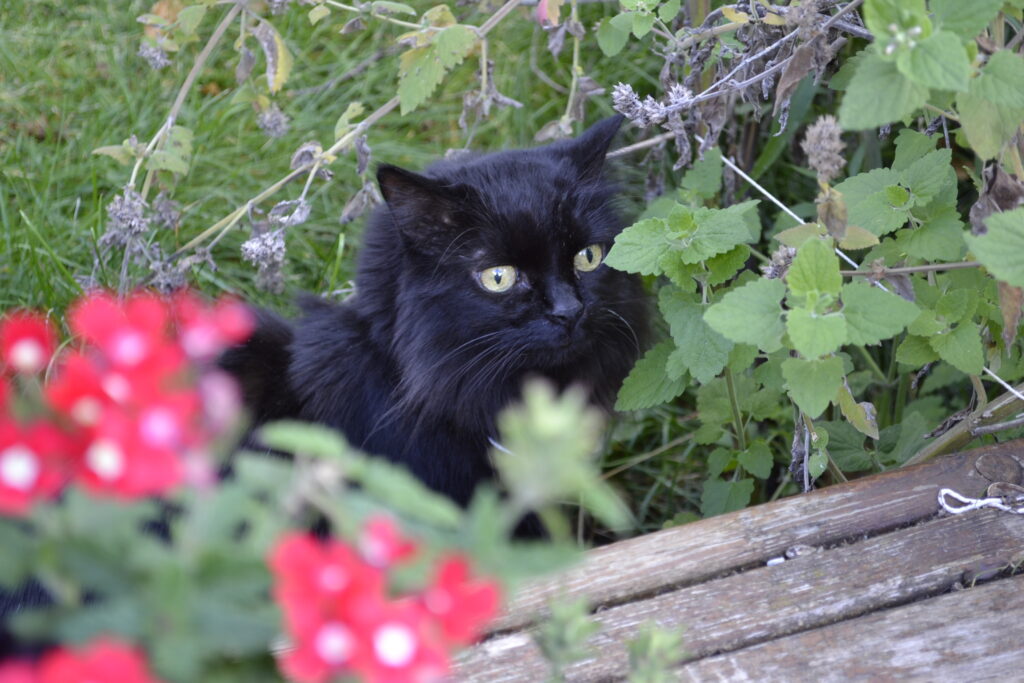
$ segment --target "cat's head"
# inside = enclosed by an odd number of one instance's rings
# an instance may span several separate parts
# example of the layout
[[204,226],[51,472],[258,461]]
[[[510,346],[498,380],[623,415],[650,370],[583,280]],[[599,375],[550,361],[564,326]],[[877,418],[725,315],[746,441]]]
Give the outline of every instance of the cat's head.
[[641,289],[637,280],[602,263],[622,225],[613,206],[614,190],[603,177],[604,157],[622,119],[616,117],[599,122],[577,138],[533,149],[506,151],[436,164],[420,174],[385,165],[377,174],[386,202],[371,225],[357,283],[360,298],[386,283],[392,309],[391,349],[400,364],[401,390],[417,401],[473,401],[504,403],[516,393],[524,375],[544,375],[561,384],[579,383],[591,387],[599,403],[608,404],[639,352],[646,323]]

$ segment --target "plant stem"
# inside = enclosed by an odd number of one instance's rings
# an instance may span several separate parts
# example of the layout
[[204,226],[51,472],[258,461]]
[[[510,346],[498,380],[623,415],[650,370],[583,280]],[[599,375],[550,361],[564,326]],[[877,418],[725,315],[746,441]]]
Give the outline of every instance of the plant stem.
[[945,271],[950,270],[982,267],[981,263],[974,261],[964,262],[933,264],[928,264],[917,266],[889,268],[883,268],[876,270],[869,269],[855,270],[840,270],[842,276],[871,276],[882,277],[892,274],[904,274],[937,271]]
[[738,450],[745,451],[747,447],[740,409],[738,403],[738,398],[736,393],[733,375],[731,369],[726,368],[724,374],[726,381],[733,419],[737,442]]
[[856,347],[870,368],[877,376],[884,385],[889,385],[889,380],[880,368],[877,363],[868,351],[863,345],[858,345]]
[[[571,115],[578,88],[579,79],[581,74],[580,59],[580,41],[578,37],[573,35],[573,45],[571,75],[571,81],[568,95],[566,108],[563,118],[563,122],[571,122]],[[577,0],[571,0],[571,5],[570,22],[578,22],[578,9]]]

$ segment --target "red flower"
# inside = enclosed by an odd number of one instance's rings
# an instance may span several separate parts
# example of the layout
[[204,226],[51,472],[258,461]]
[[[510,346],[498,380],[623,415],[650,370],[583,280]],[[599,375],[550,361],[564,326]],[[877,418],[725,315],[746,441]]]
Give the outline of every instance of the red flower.
[[384,516],[376,516],[366,522],[359,540],[359,549],[366,561],[373,566],[385,568],[409,558],[417,552],[417,547],[415,543],[401,535],[397,526],[391,518]]
[[77,651],[71,651],[63,648],[53,651],[42,659],[38,668],[38,683],[158,683],[158,679],[149,673],[144,657],[138,650],[128,645],[109,638],[103,638],[93,642],[85,648]]
[[174,347],[168,345],[167,330],[169,319],[169,309],[165,301],[155,294],[139,291],[122,303],[108,293],[94,293],[79,301],[69,314],[70,327],[74,332],[98,347],[108,361],[115,367],[126,369],[135,368],[147,362],[156,360],[163,370],[178,370],[181,364],[180,350],[177,354],[169,353]]
[[497,615],[500,599],[498,587],[494,582],[483,580],[469,580],[469,562],[461,556],[453,555],[442,560],[438,569],[436,581],[424,591],[420,598],[424,610],[435,618],[446,640],[459,645],[468,645],[478,639],[485,624]]
[[46,317],[37,313],[22,311],[15,311],[8,314],[0,323],[0,356],[4,362],[16,372],[30,374],[38,372],[45,368],[55,348],[56,336],[53,327]]
[[0,418],[0,513],[21,515],[26,512],[35,499],[52,497],[60,488],[66,479],[66,462],[80,447],[52,425],[40,422],[24,427],[7,418]]
[[174,312],[179,324],[179,334],[183,348],[190,357],[205,360],[213,358],[228,346],[245,341],[253,333],[254,321],[251,311],[242,303],[226,298],[219,301],[212,308],[206,307],[199,298],[190,292],[185,291],[177,295],[174,300]]
[[38,683],[37,673],[33,664],[26,660],[13,660],[4,663],[0,663],[0,683]]
[[415,683],[440,680],[447,674],[449,662],[446,650],[431,637],[429,619],[418,604],[408,600],[384,604],[375,613],[371,622],[364,625],[370,641],[370,655],[367,665],[359,671],[366,681],[377,683]]

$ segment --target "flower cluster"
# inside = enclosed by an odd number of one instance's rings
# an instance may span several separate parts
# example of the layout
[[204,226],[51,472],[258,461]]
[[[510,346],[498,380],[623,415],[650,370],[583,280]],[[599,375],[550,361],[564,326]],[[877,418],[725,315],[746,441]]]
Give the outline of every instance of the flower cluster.
[[306,534],[293,533],[282,538],[272,550],[268,561],[275,577],[274,598],[282,609],[291,646],[280,655],[279,666],[287,678],[304,683],[318,683],[351,673],[368,682],[410,682],[440,680],[449,670],[449,650],[475,642],[484,624],[497,614],[500,592],[494,582],[471,578],[467,559],[458,555],[443,556],[437,564],[433,581],[419,593],[392,597],[388,591],[387,572],[417,554],[416,545],[401,537],[391,520],[380,517],[367,523],[355,548],[335,540],[319,541]]
[[[69,327],[82,344],[70,347],[54,358],[56,332],[42,315],[14,311],[0,322],[0,361],[23,391],[17,397],[0,375],[0,514],[24,514],[34,501],[52,497],[71,479],[99,494],[123,498],[165,493],[187,479],[197,482],[212,470],[206,452],[213,438],[228,426],[237,412],[238,398],[232,379],[208,367],[222,349],[248,338],[254,322],[244,305],[227,299],[210,307],[188,292],[169,299],[141,291],[122,301],[106,293],[91,294],[78,302],[69,313]],[[54,379],[40,387],[37,374],[52,364]]]
[[141,653],[128,645],[109,638],[101,638],[78,650],[59,648],[52,650],[38,662],[21,661],[15,660],[0,664],[0,683],[99,683],[116,681],[120,683],[157,683],[158,679],[151,675]]

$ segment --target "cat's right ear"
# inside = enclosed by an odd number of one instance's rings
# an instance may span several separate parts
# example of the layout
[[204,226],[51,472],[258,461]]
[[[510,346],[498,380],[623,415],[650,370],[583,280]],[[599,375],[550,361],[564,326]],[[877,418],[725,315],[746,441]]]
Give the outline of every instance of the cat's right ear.
[[382,194],[400,231],[412,243],[421,247],[428,247],[432,244],[451,241],[449,234],[456,226],[456,214],[461,203],[465,201],[458,189],[443,184],[433,179],[392,165],[382,164],[377,170],[377,179]]

